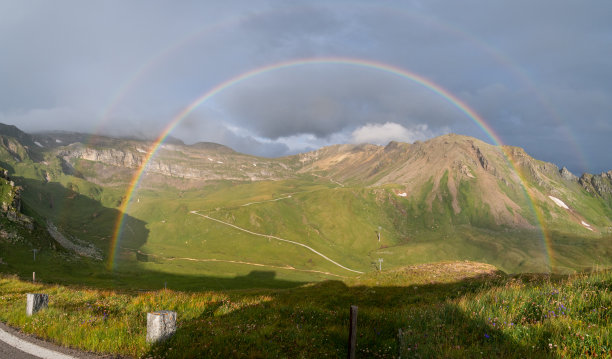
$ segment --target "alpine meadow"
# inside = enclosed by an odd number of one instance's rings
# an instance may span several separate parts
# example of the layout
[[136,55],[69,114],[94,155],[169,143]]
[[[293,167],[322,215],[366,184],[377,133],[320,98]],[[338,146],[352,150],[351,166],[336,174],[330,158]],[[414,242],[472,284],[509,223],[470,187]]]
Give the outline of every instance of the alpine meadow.
[[610,4],[600,1],[586,4],[561,1],[490,3],[418,2],[312,1],[307,4],[234,0],[226,2],[60,2],[0,2],[0,173],[0,357],[33,358],[612,358],[612,98],[610,56]]

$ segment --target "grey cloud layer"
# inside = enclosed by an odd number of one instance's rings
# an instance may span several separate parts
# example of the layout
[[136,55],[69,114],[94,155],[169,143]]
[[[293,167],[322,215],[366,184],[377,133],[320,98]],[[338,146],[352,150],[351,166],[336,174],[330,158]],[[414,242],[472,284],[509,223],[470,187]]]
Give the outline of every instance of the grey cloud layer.
[[[534,157],[570,167],[573,172],[598,172],[612,168],[608,145],[612,130],[612,26],[609,20],[612,4],[606,1],[579,2],[558,0],[497,2],[470,0],[466,2],[443,1],[378,3],[349,1],[294,3],[267,1],[193,2],[141,1],[130,2],[32,1],[0,3],[0,120],[32,131],[38,129],[93,130],[149,136],[162,129],[179,111],[214,86],[237,75],[265,65],[304,57],[341,56],[366,59],[392,64],[425,77],[449,90],[479,113],[507,144],[523,146]],[[454,131],[492,141],[461,112],[427,88],[376,70],[346,66],[308,66],[265,73],[226,89],[203,104],[173,134],[188,141],[216,141],[246,152],[272,156],[306,147],[353,139],[352,134],[368,125],[382,136],[388,128],[422,136]]]

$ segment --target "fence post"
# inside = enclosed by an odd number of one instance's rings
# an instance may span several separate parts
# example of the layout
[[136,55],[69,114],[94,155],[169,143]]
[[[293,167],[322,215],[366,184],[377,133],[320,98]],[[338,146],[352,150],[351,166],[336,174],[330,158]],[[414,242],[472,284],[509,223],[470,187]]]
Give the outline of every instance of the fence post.
[[398,359],[402,359],[401,358],[403,352],[403,349],[405,345],[404,334],[401,328],[399,328],[398,331]]
[[48,305],[48,294],[32,293],[27,293],[27,297],[26,314],[27,316],[31,316],[37,312],[47,307]]
[[357,328],[357,319],[358,307],[354,305],[351,305],[350,310],[349,338],[348,347],[348,359],[355,359],[356,350]]
[[176,323],[177,313],[173,311],[162,310],[147,314],[147,331],[146,342],[152,343],[165,340],[173,335],[176,330]]

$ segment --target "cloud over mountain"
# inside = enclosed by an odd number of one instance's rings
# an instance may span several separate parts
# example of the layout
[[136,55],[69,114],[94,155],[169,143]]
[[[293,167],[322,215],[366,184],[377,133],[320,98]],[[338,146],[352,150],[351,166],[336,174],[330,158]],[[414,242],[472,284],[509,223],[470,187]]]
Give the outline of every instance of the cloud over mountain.
[[[612,131],[609,125],[612,111],[612,67],[606,61],[612,54],[609,38],[612,26],[607,15],[612,9],[611,3],[597,0],[586,5],[568,1],[514,2],[496,3],[474,0],[467,3],[429,2],[346,2],[272,3],[265,1],[234,1],[221,3],[183,2],[179,5],[162,2],[106,2],[93,4],[66,0],[54,2],[13,2],[0,4],[0,41],[4,46],[0,62],[0,119],[30,131],[52,128],[132,134],[136,132],[158,133],[199,96],[234,77],[268,65],[302,58],[343,57],[369,60],[396,66],[428,79],[449,91],[479,114],[506,144],[521,146],[539,158],[570,167],[575,172],[599,172],[610,168],[607,148]],[[195,117],[204,123],[191,132],[180,126],[174,135],[190,142],[204,140],[222,142],[237,138],[251,138],[258,143],[251,152],[280,155],[303,146],[331,144],[335,140],[351,140],[353,132],[369,124],[384,128],[386,123],[395,123],[413,132],[422,123],[433,135],[450,131],[474,136],[491,142],[486,133],[445,100],[421,86],[381,72],[340,65],[312,66],[271,71],[234,84],[195,109],[206,115]],[[208,131],[210,120],[229,131]]]

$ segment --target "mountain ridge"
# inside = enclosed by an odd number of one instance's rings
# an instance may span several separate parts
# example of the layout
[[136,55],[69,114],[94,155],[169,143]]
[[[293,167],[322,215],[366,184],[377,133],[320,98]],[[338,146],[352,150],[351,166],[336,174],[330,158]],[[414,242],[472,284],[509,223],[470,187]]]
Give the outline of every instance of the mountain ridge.
[[[450,134],[411,144],[393,141],[385,146],[366,144],[340,144],[282,158],[265,158],[239,153],[223,145],[208,143],[193,144],[163,143],[149,160],[148,151],[157,144],[150,141],[118,139],[110,137],[64,134],[48,137],[31,137],[34,147],[0,131],[5,141],[0,144],[0,162],[24,189],[24,206],[44,227],[49,220],[68,238],[93,244],[102,253],[108,253],[118,215],[130,217],[123,233],[132,251],[121,255],[124,260],[140,252],[136,262],[148,252],[152,258],[172,257],[210,260],[205,256],[217,253],[214,258],[229,263],[259,263],[276,267],[287,265],[316,273],[335,271],[319,259],[297,254],[298,249],[269,248],[250,236],[285,238],[292,243],[302,243],[349,268],[367,272],[368,262],[379,256],[392,266],[443,260],[474,260],[494,264],[508,271],[547,271],[554,267],[570,271],[589,264],[593,255],[603,264],[612,257],[608,236],[612,231],[612,205],[608,191],[612,183],[608,174],[573,176],[567,169],[532,158],[521,147],[495,146],[468,136]],[[206,214],[212,220],[189,218],[192,211]],[[137,191],[132,185],[136,174],[139,178]],[[373,234],[384,242],[369,242]],[[174,244],[171,251],[166,247],[169,240]],[[225,242],[215,242],[215,238],[226,238]],[[143,173],[138,170],[148,160]],[[290,264],[282,261],[294,257]]]

